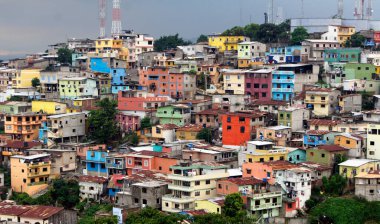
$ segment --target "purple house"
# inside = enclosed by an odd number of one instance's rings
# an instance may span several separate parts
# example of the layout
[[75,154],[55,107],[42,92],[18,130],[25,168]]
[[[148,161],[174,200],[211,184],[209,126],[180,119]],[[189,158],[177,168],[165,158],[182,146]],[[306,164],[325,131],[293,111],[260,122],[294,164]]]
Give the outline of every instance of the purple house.
[[270,100],[271,100],[272,77],[272,70],[266,69],[262,69],[257,71],[247,72],[245,74],[245,94],[250,95],[251,99]]

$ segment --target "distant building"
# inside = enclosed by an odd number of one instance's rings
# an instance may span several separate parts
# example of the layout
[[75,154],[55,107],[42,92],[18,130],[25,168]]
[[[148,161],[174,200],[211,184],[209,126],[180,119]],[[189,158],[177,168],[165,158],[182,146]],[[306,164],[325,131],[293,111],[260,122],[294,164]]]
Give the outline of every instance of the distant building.
[[107,182],[108,182],[107,178],[103,177],[95,176],[80,176],[79,179],[80,194],[79,195],[81,199],[82,200],[87,199],[89,200],[100,201],[101,197],[106,193]]
[[380,175],[379,170],[374,170],[367,173],[365,173],[359,174],[355,176],[355,195],[359,197],[364,197],[366,200],[371,201],[379,201],[380,199]]

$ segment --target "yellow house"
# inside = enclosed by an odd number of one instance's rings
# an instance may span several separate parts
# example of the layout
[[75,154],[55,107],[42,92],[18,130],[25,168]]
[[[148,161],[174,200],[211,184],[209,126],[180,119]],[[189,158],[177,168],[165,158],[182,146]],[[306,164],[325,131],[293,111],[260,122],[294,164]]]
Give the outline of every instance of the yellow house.
[[339,164],[339,174],[350,179],[354,178],[356,175],[368,173],[370,171],[374,170],[378,170],[380,167],[380,162],[379,160],[361,159],[353,159],[345,161]]
[[49,154],[40,154],[38,155],[24,156],[20,155],[12,156],[10,160],[11,171],[12,175],[11,182],[11,187],[14,192],[21,193],[26,193],[31,196],[32,196],[48,188],[48,183],[51,172],[51,163]]
[[338,40],[340,44],[344,43],[351,38],[352,35],[355,34],[356,30],[355,27],[351,26],[337,26],[338,34]]
[[13,88],[28,88],[32,87],[32,81],[35,77],[36,78],[40,79],[40,69],[24,69],[20,71],[13,80],[12,85]]
[[219,52],[230,51],[237,51],[238,49],[238,43],[244,42],[246,41],[250,41],[250,38],[243,36],[228,36],[216,35],[212,35],[208,37],[208,44],[209,46],[217,48],[219,51]]
[[51,115],[52,114],[63,114],[67,112],[67,107],[65,103],[61,103],[53,101],[32,101],[32,112],[41,112],[45,114]]
[[364,138],[362,137],[363,136],[346,133],[342,133],[337,135],[334,137],[334,144],[343,147],[348,148],[349,150],[348,156],[351,158],[363,158],[364,156],[365,142]]
[[288,154],[288,150],[285,148],[280,148],[274,147],[273,149],[269,150],[256,150],[254,153],[250,154],[246,154],[246,161],[250,163],[257,162],[266,162],[273,161],[286,160]]
[[177,129],[176,132],[176,136],[177,140],[194,140],[198,139],[196,138],[197,134],[204,128],[200,125],[191,124],[187,125]]
[[224,197],[216,197],[218,198],[213,198],[206,200],[196,200],[195,203],[195,210],[204,210],[209,213],[221,214],[222,208],[224,204]]
[[105,39],[99,39],[95,41],[96,53],[102,53],[109,52],[112,50],[116,49],[120,49],[123,47],[123,43],[121,39],[117,39],[107,38]]
[[245,93],[245,70],[235,69],[225,69],[221,71],[223,75],[223,87],[226,94],[237,94],[241,95]]
[[305,102],[308,106],[308,108],[311,108],[312,112],[315,116],[323,116],[321,117],[329,116],[335,112],[338,105],[338,96],[340,95],[340,91],[339,91],[335,89],[321,88],[313,88],[311,89],[306,91],[305,100]]

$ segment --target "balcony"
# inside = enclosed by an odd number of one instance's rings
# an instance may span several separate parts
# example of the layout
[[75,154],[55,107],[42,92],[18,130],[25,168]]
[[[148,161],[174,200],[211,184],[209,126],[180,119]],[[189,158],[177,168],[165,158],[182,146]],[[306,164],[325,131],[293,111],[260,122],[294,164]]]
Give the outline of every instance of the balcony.
[[46,181],[41,181],[39,182],[30,183],[26,184],[29,186],[33,186],[47,184],[49,183]]
[[270,203],[268,204],[256,205],[252,205],[252,210],[270,209],[274,208],[278,208],[282,207],[282,203]]
[[248,196],[255,200],[259,199],[268,198],[280,197],[282,196],[282,192],[278,191],[274,191],[276,192],[272,192],[258,193],[254,193],[248,194]]
[[39,163],[32,163],[28,164],[28,168],[36,168],[44,166],[49,166],[50,164],[50,162],[41,162]]
[[27,176],[29,177],[44,176],[48,176],[49,174],[47,171],[43,172],[38,171],[36,172],[29,172]]
[[294,84],[294,80],[292,79],[272,79],[272,83],[281,83],[290,84]]
[[323,100],[321,99],[305,99],[305,103],[308,104],[325,104],[329,102],[328,99]]
[[195,201],[195,198],[193,197],[187,196],[177,197],[170,194],[169,194],[162,196],[162,201],[168,201],[176,203],[189,203]]
[[292,88],[272,88],[272,92],[278,92],[289,93],[293,93],[294,91],[294,89]]
[[178,185],[169,184],[168,187],[168,189],[173,190],[183,191],[187,192],[191,192],[195,190],[195,188],[190,186],[186,186]]
[[211,179],[215,179],[226,178],[229,176],[228,172],[222,173],[216,172],[218,173],[212,174],[198,175],[190,176],[186,176],[174,174],[170,174],[168,175],[168,179],[172,180],[189,181],[189,182],[194,181],[206,180]]
[[115,163],[106,163],[106,168],[111,168],[120,169],[124,169],[125,168],[123,163],[119,164]]

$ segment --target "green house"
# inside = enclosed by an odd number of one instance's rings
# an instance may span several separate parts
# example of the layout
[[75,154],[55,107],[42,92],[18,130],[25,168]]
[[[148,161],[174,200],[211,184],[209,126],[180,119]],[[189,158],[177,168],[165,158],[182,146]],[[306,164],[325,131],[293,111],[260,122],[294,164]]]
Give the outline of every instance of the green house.
[[324,52],[324,61],[330,63],[342,62],[347,63],[360,63],[361,48],[339,48],[337,49],[326,49]]
[[159,124],[174,124],[178,126],[183,126],[186,124],[190,123],[191,119],[191,116],[190,107],[186,105],[182,104],[178,104],[174,105],[169,105],[161,107],[160,106],[157,110],[156,116],[159,120]]
[[348,150],[348,149],[335,145],[321,145],[317,147],[309,149],[306,150],[306,159],[307,161],[316,163],[331,167],[335,164],[335,159],[339,156],[346,156],[347,158]]
[[14,101],[7,101],[5,102],[0,104],[0,112],[4,114],[17,114],[31,111],[31,103],[26,102]]

